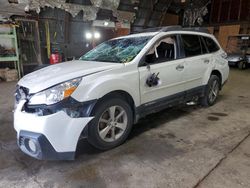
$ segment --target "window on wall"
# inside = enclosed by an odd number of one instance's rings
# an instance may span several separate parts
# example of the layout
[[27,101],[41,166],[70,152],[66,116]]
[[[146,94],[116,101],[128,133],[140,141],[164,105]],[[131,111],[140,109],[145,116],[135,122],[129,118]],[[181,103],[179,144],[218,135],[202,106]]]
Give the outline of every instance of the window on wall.
[[198,35],[182,35],[183,46],[185,53],[186,57],[190,57],[200,55],[202,54],[202,50],[200,40]]
[[214,40],[208,37],[203,37],[207,47],[210,53],[218,51],[219,49],[218,45],[214,42]]
[[237,21],[249,21],[250,17],[250,1],[248,0],[213,0],[211,6],[211,19],[210,19],[212,23],[224,22]]
[[215,0],[215,2],[214,0],[212,4],[211,15],[211,21],[215,23],[219,22],[218,21],[220,6],[220,0]]
[[248,0],[242,0],[241,3],[240,19],[241,20],[248,20],[249,22],[250,18],[250,1]]
[[231,7],[230,14],[230,20],[238,20],[239,11],[240,9],[240,5],[239,0],[232,0],[231,2],[231,6],[230,9]]
[[230,8],[230,1],[228,1],[222,0],[221,5],[220,19],[219,22],[222,22],[229,21],[228,17]]

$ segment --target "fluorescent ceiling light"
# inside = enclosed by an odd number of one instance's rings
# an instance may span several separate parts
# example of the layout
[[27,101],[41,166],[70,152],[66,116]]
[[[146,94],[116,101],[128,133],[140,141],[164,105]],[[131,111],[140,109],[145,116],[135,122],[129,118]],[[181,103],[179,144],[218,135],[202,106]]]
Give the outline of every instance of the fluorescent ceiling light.
[[101,36],[99,32],[95,32],[94,34],[94,38],[97,39],[99,39]]
[[106,26],[110,25],[109,24],[109,22],[108,21],[104,21],[103,25]]
[[86,39],[91,39],[92,37],[92,33],[88,32],[85,34]]

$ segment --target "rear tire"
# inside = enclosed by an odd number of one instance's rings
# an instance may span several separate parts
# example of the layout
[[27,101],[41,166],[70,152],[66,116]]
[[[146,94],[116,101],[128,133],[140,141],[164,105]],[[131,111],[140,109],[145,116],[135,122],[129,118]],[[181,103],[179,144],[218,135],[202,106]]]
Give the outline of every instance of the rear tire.
[[88,127],[88,142],[96,148],[103,150],[107,150],[113,148],[122,144],[127,138],[131,130],[133,122],[133,114],[130,106],[127,102],[120,98],[113,98],[109,97],[109,99],[106,99],[99,102],[95,108],[93,114],[95,117],[90,123]]
[[214,105],[219,94],[220,86],[220,81],[219,77],[215,75],[211,75],[211,76],[206,87],[204,97],[201,98],[201,105],[206,107]]
[[244,61],[242,61],[238,63],[238,68],[241,70],[245,70],[247,67],[247,63]]

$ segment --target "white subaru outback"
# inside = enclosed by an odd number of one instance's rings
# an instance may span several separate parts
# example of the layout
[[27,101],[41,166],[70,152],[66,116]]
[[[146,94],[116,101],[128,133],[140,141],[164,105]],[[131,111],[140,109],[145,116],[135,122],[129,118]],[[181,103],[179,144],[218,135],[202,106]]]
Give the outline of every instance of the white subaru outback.
[[214,104],[219,92],[229,76],[229,68],[225,53],[221,48],[215,37],[202,29],[196,28],[190,29],[173,26],[163,28],[159,30],[130,35],[106,41],[84,55],[79,60],[53,65],[34,72],[23,77],[18,83],[15,95],[14,126],[17,133],[18,145],[23,152],[38,159],[53,159],[70,160],[74,159],[77,145],[80,139],[85,138],[95,147],[104,150],[111,149],[123,143],[129,135],[132,126],[142,117],[168,107],[196,100],[206,107]]

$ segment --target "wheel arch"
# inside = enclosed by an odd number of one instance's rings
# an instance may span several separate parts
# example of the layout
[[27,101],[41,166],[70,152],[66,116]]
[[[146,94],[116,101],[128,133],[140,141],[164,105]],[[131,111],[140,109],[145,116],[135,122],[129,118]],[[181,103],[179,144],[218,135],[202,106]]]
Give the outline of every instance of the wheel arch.
[[219,70],[215,69],[213,70],[212,71],[210,75],[211,76],[212,75],[216,75],[220,80],[220,90],[222,86],[222,74]]
[[116,97],[124,99],[130,106],[132,111],[133,111],[133,118],[135,118],[135,108],[136,108],[134,100],[132,96],[127,92],[123,90],[116,90],[112,91],[106,94],[97,100],[96,104],[95,105],[92,110],[91,114],[93,115],[93,113],[95,109],[98,105],[99,104],[104,100],[105,100]]
[[[132,96],[127,92],[123,90],[115,90],[110,92],[109,92],[102,96],[101,98],[97,99],[97,100],[90,113],[90,116],[94,116],[94,112],[95,110],[102,101],[105,100],[112,98],[117,97],[124,99],[130,106],[133,113],[133,122],[135,122],[136,118],[136,110],[135,101],[134,101]],[[88,129],[89,124],[87,124],[87,125],[82,131],[79,138],[81,137],[86,138],[87,138],[89,134]],[[76,151],[77,149],[77,153],[79,152],[78,150],[79,148],[77,144]],[[78,138],[78,144],[79,142],[80,141]]]

